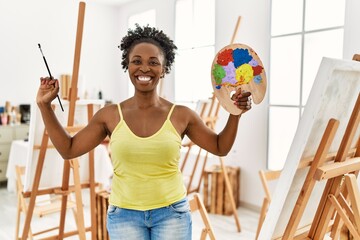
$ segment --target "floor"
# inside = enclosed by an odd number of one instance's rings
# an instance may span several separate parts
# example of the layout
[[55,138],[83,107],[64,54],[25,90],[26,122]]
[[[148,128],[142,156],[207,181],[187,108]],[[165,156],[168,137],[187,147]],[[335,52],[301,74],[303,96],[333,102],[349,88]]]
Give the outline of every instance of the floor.
[[[234,216],[228,216],[209,214],[209,217],[217,240],[230,240],[234,239],[239,240],[250,240],[255,239],[255,233],[258,221],[259,213],[240,207],[238,210],[238,214],[241,227],[241,232],[237,232]],[[8,192],[6,188],[6,184],[2,183],[0,185],[0,212],[2,216],[0,219],[0,239],[2,240],[15,239],[16,211],[17,207],[17,201],[16,194]],[[46,226],[54,226],[58,225],[59,217],[56,213],[51,215],[40,218],[34,216],[32,222],[32,227],[34,232],[42,229]],[[193,239],[195,240],[200,239],[201,230],[203,225],[199,212],[198,211],[193,213]],[[85,225],[88,226],[89,212],[89,207],[86,196],[86,191],[83,195],[85,214],[84,212],[85,220]],[[66,229],[70,230],[74,229],[75,224],[71,212],[68,212],[66,222]],[[78,237],[65,238],[68,239],[78,239]],[[22,214],[22,224],[24,219]]]

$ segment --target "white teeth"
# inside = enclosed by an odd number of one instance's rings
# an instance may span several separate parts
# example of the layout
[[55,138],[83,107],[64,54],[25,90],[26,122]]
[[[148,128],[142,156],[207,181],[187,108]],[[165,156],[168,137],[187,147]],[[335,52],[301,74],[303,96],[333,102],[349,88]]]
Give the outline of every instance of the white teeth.
[[151,77],[147,76],[138,76],[138,80],[141,81],[150,81],[151,79]]

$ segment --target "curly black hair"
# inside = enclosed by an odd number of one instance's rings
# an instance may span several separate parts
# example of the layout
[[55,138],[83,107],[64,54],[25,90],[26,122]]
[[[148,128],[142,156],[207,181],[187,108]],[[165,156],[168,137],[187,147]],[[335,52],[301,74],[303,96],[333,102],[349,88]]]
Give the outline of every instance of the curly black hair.
[[170,38],[162,31],[148,25],[140,28],[139,24],[135,24],[135,29],[128,29],[127,35],[122,38],[119,48],[123,51],[122,56],[122,67],[125,71],[128,69],[129,59],[129,54],[133,47],[139,43],[148,42],[156,45],[163,51],[165,60],[165,73],[170,73],[171,67],[174,62],[175,58],[175,50],[177,50],[176,46]]

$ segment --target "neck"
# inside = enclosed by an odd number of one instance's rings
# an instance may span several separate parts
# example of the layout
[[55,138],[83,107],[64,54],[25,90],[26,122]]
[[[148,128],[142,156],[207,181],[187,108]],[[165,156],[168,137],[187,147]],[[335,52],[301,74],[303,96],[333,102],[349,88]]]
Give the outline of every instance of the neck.
[[135,93],[133,100],[134,106],[143,109],[149,108],[155,106],[159,104],[161,99],[156,93],[152,94]]

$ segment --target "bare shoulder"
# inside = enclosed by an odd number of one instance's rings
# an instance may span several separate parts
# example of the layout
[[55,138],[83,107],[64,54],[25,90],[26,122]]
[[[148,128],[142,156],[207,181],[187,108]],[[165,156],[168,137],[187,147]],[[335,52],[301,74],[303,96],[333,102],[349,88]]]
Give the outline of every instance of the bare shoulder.
[[93,119],[95,122],[103,124],[105,128],[106,128],[108,132],[112,132],[112,131],[116,126],[120,120],[120,117],[117,104],[110,104],[106,106],[105,106],[95,113]]
[[183,105],[176,105],[175,108],[176,110],[174,111],[176,115],[179,115],[179,117],[183,117],[188,118],[195,114],[196,115],[197,113],[195,111],[188,107]]
[[100,118],[111,118],[117,114],[118,116],[118,109],[117,104],[110,104],[103,107],[96,112],[95,115],[96,116]]
[[188,107],[183,105],[176,105],[171,120],[183,137],[187,131],[189,127],[190,126],[201,119],[199,117],[198,115],[195,111]]

